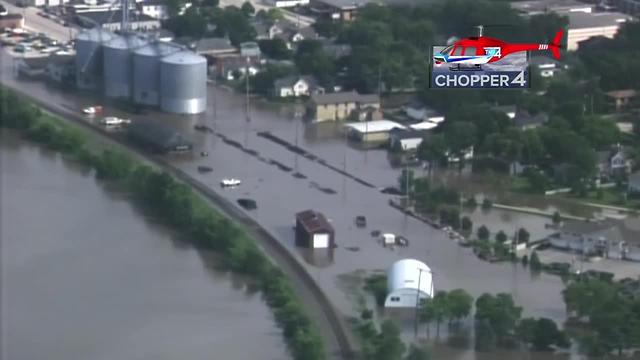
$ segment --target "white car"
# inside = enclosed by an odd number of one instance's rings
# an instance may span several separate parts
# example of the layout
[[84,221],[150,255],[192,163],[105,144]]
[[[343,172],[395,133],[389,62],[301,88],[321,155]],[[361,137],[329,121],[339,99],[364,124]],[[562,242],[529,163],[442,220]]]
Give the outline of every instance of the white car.
[[132,122],[128,119],[126,119],[115,117],[106,117],[102,119],[101,118],[100,123],[107,126],[118,126],[126,124],[130,124]]
[[233,187],[238,186],[241,184],[241,180],[233,178],[229,178],[231,179],[223,179],[221,182],[221,186],[226,187]]

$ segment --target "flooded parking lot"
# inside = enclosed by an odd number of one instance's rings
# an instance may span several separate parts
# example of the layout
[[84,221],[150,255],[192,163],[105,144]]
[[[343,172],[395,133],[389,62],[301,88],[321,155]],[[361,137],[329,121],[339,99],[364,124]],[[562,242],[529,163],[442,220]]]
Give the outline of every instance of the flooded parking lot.
[[278,360],[289,358],[283,339],[270,311],[259,294],[247,287],[243,279],[215,270],[215,257],[197,251],[181,242],[168,229],[148,218],[133,206],[125,194],[117,193],[100,183],[85,169],[54,154],[23,142],[9,132],[0,132],[1,179],[0,196],[2,255],[0,272],[2,276],[2,358],[67,360],[72,359],[252,359],[258,352],[261,359]]
[[[558,277],[544,274],[534,277],[519,265],[486,263],[476,258],[470,250],[457,245],[441,232],[390,207],[387,203],[393,196],[380,193],[377,188],[397,184],[398,171],[390,168],[386,150],[363,151],[345,145],[342,138],[321,133],[300,123],[298,130],[289,110],[275,111],[272,106],[252,105],[250,122],[245,121],[244,98],[224,90],[210,87],[208,113],[196,116],[181,116],[153,113],[144,116],[177,127],[196,143],[195,155],[170,158],[173,164],[215,189],[235,203],[239,198],[249,198],[257,201],[257,209],[246,212],[291,249],[345,315],[355,315],[353,300],[340,284],[339,276],[358,270],[386,270],[394,261],[408,256],[424,261],[434,270],[434,281],[437,289],[465,288],[476,297],[485,292],[508,292],[513,294],[518,304],[524,306],[524,316],[543,316],[562,321],[566,318],[561,293],[563,285]],[[293,228],[295,212],[311,209],[323,212],[336,230],[337,250],[310,252],[295,248]],[[17,83],[7,71],[2,81],[14,84],[57,105],[60,109],[76,113],[85,106],[96,104],[97,100],[78,94],[62,94],[39,83],[24,81]],[[299,146],[330,164],[374,185],[369,187],[328,168],[317,161],[296,154],[284,147],[257,134],[266,131],[286,140]],[[411,242],[408,247],[392,250],[382,247],[369,235],[372,229],[404,236]],[[194,130],[195,124],[204,124],[257,154],[248,153],[213,134]],[[234,189],[219,189],[220,179],[232,177],[242,179],[242,185]],[[362,230],[354,225],[354,218],[358,215],[366,215],[368,226]],[[129,116],[107,106],[105,115]],[[211,167],[213,171],[201,174],[197,170],[198,165]],[[293,170],[288,172],[270,162],[269,158]],[[335,193],[319,191],[317,187],[333,189]],[[209,157],[199,157],[199,151],[208,151]],[[291,176],[296,171],[303,174],[305,178]],[[214,117],[213,103],[218,105]]]

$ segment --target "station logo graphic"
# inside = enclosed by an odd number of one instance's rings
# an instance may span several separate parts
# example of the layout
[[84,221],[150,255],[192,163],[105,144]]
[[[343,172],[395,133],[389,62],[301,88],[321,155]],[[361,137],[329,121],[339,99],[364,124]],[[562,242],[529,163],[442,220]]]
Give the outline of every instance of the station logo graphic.
[[449,46],[434,46],[430,84],[430,88],[517,88],[521,89],[530,87],[528,57],[530,51],[550,51],[554,59],[560,59],[560,41],[564,31],[559,30],[550,44],[511,44],[495,38],[482,36],[482,27],[479,27],[480,31],[479,36],[462,39]]

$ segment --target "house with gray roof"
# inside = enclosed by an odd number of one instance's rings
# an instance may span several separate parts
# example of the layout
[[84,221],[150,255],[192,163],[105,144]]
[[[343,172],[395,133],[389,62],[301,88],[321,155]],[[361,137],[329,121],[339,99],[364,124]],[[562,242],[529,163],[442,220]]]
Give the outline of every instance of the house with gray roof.
[[597,161],[596,165],[598,169],[599,177],[604,180],[608,180],[623,177],[631,173],[633,163],[630,151],[627,147],[617,144],[606,150],[596,152]]
[[533,115],[528,112],[524,110],[519,110],[515,115],[513,119],[513,124],[521,130],[527,130],[536,128],[544,124],[548,121],[548,116],[546,113],[542,112]]

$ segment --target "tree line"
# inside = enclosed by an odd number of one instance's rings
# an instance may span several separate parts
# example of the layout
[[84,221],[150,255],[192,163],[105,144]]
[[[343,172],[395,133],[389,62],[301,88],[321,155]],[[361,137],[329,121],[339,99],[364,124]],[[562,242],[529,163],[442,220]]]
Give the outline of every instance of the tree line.
[[199,248],[215,251],[221,254],[226,268],[240,274],[249,276],[262,291],[265,300],[272,310],[295,359],[305,360],[324,359],[326,355],[321,337],[283,272],[263,255],[255,243],[241,228],[214,210],[192,191],[190,187],[178,181],[166,172],[160,172],[137,162],[124,153],[110,149],[97,154],[86,144],[85,135],[79,131],[56,120],[10,91],[0,87],[0,127],[17,130],[28,139],[73,157],[82,163],[94,169],[98,178],[111,182],[131,191],[137,200],[150,212],[183,234],[185,240]]

